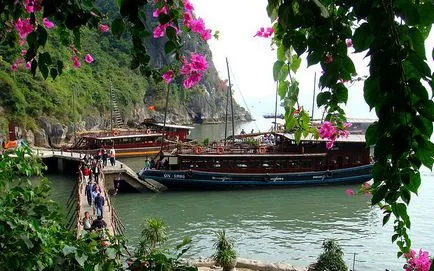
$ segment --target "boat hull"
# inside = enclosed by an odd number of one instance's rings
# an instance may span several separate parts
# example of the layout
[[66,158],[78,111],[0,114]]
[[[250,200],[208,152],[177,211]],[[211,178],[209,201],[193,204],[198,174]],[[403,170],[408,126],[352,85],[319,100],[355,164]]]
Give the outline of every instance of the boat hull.
[[337,170],[294,173],[256,174],[236,173],[222,173],[198,171],[180,170],[143,170],[138,173],[139,178],[145,180],[150,179],[158,182],[173,190],[214,190],[235,189],[258,188],[275,188],[330,185],[340,185],[359,184],[369,181],[372,177],[371,171],[372,165],[361,166]]

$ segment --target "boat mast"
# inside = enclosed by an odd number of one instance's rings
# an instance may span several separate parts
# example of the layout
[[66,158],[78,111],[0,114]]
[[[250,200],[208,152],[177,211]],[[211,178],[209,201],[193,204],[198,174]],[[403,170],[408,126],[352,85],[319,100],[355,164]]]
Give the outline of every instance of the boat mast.
[[167,113],[169,97],[170,89],[170,84],[171,83],[167,84],[166,105],[165,103],[164,119],[163,124],[162,137],[160,149],[160,155],[164,154],[163,153],[163,148],[165,135],[166,125]]
[[314,83],[313,92],[312,107],[312,113],[311,120],[315,119],[314,118],[314,115],[315,101],[316,84],[316,71],[314,74]]
[[[234,143],[235,141],[235,137],[234,120],[234,115],[233,102],[231,86],[231,81],[229,67],[228,60],[226,57],[227,70],[228,74],[229,86],[229,92],[231,105],[232,123],[232,139]],[[228,98],[229,100],[229,95]]]
[[[226,91],[227,99],[225,115],[225,129],[224,142],[224,146],[226,146],[227,130],[228,114],[229,98],[229,92],[228,90]],[[230,87],[230,82],[229,84],[229,89]],[[226,59],[227,61],[227,58]]]
[[274,125],[274,131],[277,131],[277,111],[278,95],[278,82],[276,82],[276,86],[275,101],[275,110]]

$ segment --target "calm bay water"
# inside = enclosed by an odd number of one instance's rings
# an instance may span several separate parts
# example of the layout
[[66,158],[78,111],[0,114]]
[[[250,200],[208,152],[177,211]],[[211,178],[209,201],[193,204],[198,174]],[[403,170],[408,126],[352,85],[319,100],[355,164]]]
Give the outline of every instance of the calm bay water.
[[[382,216],[378,208],[369,207],[370,196],[348,196],[343,192],[348,188],[358,189],[358,186],[335,186],[331,187],[303,188],[272,190],[185,192],[174,192],[135,194],[119,194],[113,198],[114,205],[127,229],[126,235],[133,246],[140,236],[140,229],[145,217],[160,217],[166,221],[169,231],[169,242],[175,243],[188,236],[193,239],[192,248],[187,255],[193,257],[207,257],[213,254],[212,246],[215,231],[226,229],[229,236],[234,239],[239,256],[271,262],[280,262],[303,266],[315,261],[316,257],[320,254],[322,241],[330,237],[339,241],[345,253],[345,260],[351,269],[353,253],[356,253],[356,270],[402,270],[403,261],[396,258],[397,247],[389,241],[392,235],[392,224],[382,227]],[[430,212],[434,205],[434,176],[425,173],[418,197],[413,196],[409,213],[412,219],[411,235],[414,249],[424,248],[434,254],[434,240],[432,236],[434,228],[434,218]],[[53,183],[53,198],[61,202],[67,200],[75,179],[71,176],[49,175]],[[218,131],[224,133],[224,126],[219,126],[213,130],[216,125],[198,126],[192,136],[203,138],[215,136]],[[143,159],[134,158],[121,160],[137,171],[143,165]],[[240,123],[236,129],[249,131],[254,127],[252,123]]]

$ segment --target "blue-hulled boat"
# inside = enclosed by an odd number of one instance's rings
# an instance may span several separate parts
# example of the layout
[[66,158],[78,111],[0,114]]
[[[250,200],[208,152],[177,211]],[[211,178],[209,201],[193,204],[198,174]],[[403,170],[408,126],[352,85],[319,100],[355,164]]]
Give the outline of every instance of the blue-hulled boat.
[[363,183],[369,181],[372,177],[371,173],[372,167],[369,149],[365,147],[364,135],[351,135],[347,138],[337,140],[331,150],[326,149],[324,139],[303,138],[300,144],[296,144],[292,135],[281,133],[273,133],[273,138],[269,135],[266,139],[267,145],[252,146],[251,142],[245,138],[226,147],[220,146],[196,147],[192,149],[179,149],[177,154],[166,155],[160,159],[159,168],[142,170],[138,174],[142,180],[152,179],[166,186],[170,189],[181,190],[205,190],[255,188],[274,188],[331,185],[345,185]]

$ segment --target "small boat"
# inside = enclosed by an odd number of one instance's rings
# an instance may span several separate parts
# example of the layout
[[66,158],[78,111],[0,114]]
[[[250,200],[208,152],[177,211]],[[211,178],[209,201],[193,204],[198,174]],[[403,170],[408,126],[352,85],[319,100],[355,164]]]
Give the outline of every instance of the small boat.
[[[95,154],[100,149],[109,149],[114,148],[116,152],[116,157],[129,157],[150,156],[158,154],[161,149],[164,123],[147,123],[147,129],[115,129],[112,131],[94,131],[79,133],[77,134],[78,140],[69,150],[79,151],[79,152]],[[163,151],[169,151],[175,148],[178,143],[188,141],[188,136],[190,132],[194,127],[169,124],[165,124]]]
[[278,118],[283,119],[284,117],[284,115],[282,114],[277,114],[277,115],[273,113],[269,113],[271,114],[265,114],[264,113],[263,118]]
[[156,169],[143,170],[138,173],[139,177],[144,180],[150,179],[161,183],[170,189],[183,190],[206,190],[248,188],[270,188],[329,185],[345,185],[363,183],[368,181],[372,178],[371,171],[372,167],[370,151],[365,145],[364,135],[350,135],[346,138],[337,139],[332,150],[326,150],[326,141],[309,137],[303,138],[297,146],[293,134],[281,133],[268,133],[253,138],[246,135],[239,135],[233,143],[225,146],[216,144],[204,147],[196,146],[192,149],[178,149],[178,154],[168,154],[159,159],[168,161],[159,163],[166,166]]

